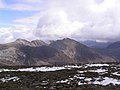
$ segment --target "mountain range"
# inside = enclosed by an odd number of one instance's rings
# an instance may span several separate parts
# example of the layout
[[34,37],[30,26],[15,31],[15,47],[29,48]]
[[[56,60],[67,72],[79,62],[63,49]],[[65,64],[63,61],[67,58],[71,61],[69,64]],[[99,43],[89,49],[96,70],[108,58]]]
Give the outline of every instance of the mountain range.
[[49,65],[57,65],[72,64],[89,63],[98,63],[115,62],[120,62],[120,41],[113,43],[110,44],[104,48],[95,48],[87,46],[79,42],[69,38],[63,38],[65,39],[53,41],[48,44],[41,40],[37,40],[29,41],[22,39],[17,39],[16,41],[9,43],[4,44],[0,44],[0,65],[15,66],[19,66],[23,65],[28,66],[32,66]]
[[106,48],[111,44],[114,42],[101,42],[90,40],[86,40],[84,41],[78,41],[81,43],[89,47],[96,48]]

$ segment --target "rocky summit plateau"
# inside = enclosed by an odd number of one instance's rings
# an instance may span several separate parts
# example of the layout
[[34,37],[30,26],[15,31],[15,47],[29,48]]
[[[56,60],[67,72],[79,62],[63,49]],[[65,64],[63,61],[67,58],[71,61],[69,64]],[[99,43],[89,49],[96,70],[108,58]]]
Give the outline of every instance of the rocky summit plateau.
[[69,38],[65,38],[65,39],[53,41],[49,44],[48,44],[41,40],[28,41],[23,39],[19,39],[13,42],[4,44],[0,44],[0,65],[6,66],[25,66],[23,65],[32,66],[49,65],[57,65],[72,64],[89,63],[98,63],[115,62],[120,62],[120,43],[119,41],[111,44],[109,45],[105,48],[104,49],[100,48],[95,48],[89,47],[79,42]]

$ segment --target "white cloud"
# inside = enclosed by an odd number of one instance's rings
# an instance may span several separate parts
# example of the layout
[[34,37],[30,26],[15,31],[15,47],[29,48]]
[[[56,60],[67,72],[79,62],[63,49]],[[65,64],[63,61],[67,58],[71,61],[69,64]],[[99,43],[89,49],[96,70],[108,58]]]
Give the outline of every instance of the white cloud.
[[118,0],[104,0],[103,2],[98,4],[96,3],[90,7],[92,10],[92,11],[97,12],[104,12],[108,10],[108,9],[112,9],[118,6],[116,5],[119,5],[118,2],[119,4]]
[[[37,36],[39,37],[39,36],[44,39],[44,38],[49,39],[55,39],[59,38],[70,37],[70,35],[71,35],[75,32],[76,32],[84,26],[84,24],[80,22],[76,21],[70,21],[68,18],[67,14],[62,10],[57,10],[59,11],[56,11],[52,13],[49,13],[53,11],[47,12],[40,18],[40,19],[36,33]],[[47,37],[49,38],[46,38]]]
[[12,34],[10,33],[10,29],[12,28],[8,27],[10,28],[0,28],[0,41],[1,43],[5,43],[12,40],[13,38]]
[[[39,11],[42,9],[40,8],[42,5],[42,0],[14,0],[14,3],[6,3],[6,1],[5,0],[0,0],[0,8],[2,8],[10,10],[24,11]],[[3,2],[4,1],[4,4]],[[4,7],[3,8],[3,6],[4,6]]]
[[36,6],[22,3],[17,3],[19,4],[13,4],[6,7],[8,9],[15,10],[22,11],[26,10],[24,11],[40,11],[40,10],[39,6]]
[[22,24],[29,25],[31,26],[32,24],[32,27],[36,28],[34,27],[36,27],[40,17],[42,16],[40,15],[42,14],[38,13],[32,16],[23,18],[19,18],[15,20],[13,20],[13,22]]
[[[18,38],[32,39],[37,37],[34,36],[40,37],[38,38],[46,40],[51,39],[56,39],[61,38],[68,37],[76,39],[85,40],[87,39],[92,40],[104,41],[108,41],[113,40],[111,41],[116,41],[120,39],[120,1],[118,0],[15,0],[20,3],[11,4],[13,5],[8,5],[7,8],[14,10],[27,10],[38,11],[38,13],[30,17],[22,18],[20,18],[13,21],[16,23],[22,24],[26,25],[23,27],[19,26],[15,26],[11,28],[13,29],[8,29],[8,31],[6,31],[6,34],[0,32],[1,34],[0,36],[6,37],[7,36],[9,40],[14,40]],[[38,28],[34,29],[36,25],[38,23],[37,27]],[[5,37],[3,40],[4,41]]]
[[8,27],[0,28],[0,42],[3,43],[11,42],[19,38],[30,40],[37,38],[33,35],[33,28],[29,27],[28,27],[25,25],[14,25],[10,27]]
[[4,4],[2,0],[0,0],[0,8],[4,8]]
[[44,0],[18,0],[16,1],[27,3],[40,3]]
[[109,41],[110,40],[119,40],[120,38],[120,1],[118,0],[46,0],[44,3],[48,2],[47,3],[46,9],[40,12],[44,15],[40,18],[36,31],[36,35],[41,38],[49,39],[65,37],[71,37],[75,39],[84,39],[99,40],[103,41],[105,40]]

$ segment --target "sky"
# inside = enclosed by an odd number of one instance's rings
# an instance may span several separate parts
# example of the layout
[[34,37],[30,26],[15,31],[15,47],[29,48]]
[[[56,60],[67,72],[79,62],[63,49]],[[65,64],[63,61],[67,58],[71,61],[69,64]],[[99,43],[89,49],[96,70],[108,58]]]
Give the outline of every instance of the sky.
[[119,41],[120,37],[120,0],[0,0],[0,43],[4,43],[11,42],[19,38],[24,39],[30,40],[39,39],[47,41],[48,40],[55,40],[65,38],[71,38],[77,40],[93,40],[101,42],[112,42]]

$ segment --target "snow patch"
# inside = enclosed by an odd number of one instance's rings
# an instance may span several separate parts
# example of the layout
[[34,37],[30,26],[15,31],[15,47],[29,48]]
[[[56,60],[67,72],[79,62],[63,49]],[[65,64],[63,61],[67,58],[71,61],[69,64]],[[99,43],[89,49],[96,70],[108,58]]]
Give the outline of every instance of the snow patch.
[[90,70],[88,71],[93,72],[102,73],[107,72],[107,70],[103,69],[99,69],[95,70]]
[[109,64],[86,64],[87,67],[100,67],[105,66],[109,66]]
[[12,77],[7,77],[0,79],[0,82],[1,80],[4,84],[4,82],[8,82],[12,80],[14,82],[20,80],[18,79],[21,79],[16,76]]
[[104,79],[100,82],[99,80],[98,82],[99,77],[95,82],[92,83],[101,85],[105,86],[111,84],[115,85],[118,84],[119,85],[120,84],[120,80],[115,79],[107,77],[103,78]]
[[116,73],[113,73],[113,75],[120,76],[120,72],[118,75],[118,72],[114,72]]
[[77,68],[81,68],[83,66],[79,66],[75,65],[76,66],[72,65],[71,66],[69,65],[65,65],[67,66],[55,67],[56,66],[52,67],[37,67],[25,68],[14,70],[16,69],[0,69],[0,72],[19,72],[17,71],[26,72],[40,72],[41,71],[42,72],[55,71],[68,69]]

